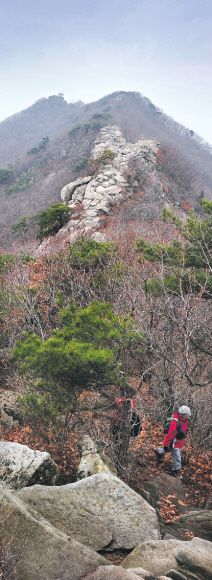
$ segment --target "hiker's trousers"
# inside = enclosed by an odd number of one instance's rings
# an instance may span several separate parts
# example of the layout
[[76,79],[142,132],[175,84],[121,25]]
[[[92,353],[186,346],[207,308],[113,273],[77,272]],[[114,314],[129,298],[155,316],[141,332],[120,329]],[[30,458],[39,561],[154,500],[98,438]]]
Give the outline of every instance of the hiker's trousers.
[[[181,468],[181,460],[180,449],[178,448],[171,447],[170,450],[172,454],[173,460],[173,470],[180,470]],[[158,451],[161,455],[165,454],[165,452],[164,448],[159,448]]]

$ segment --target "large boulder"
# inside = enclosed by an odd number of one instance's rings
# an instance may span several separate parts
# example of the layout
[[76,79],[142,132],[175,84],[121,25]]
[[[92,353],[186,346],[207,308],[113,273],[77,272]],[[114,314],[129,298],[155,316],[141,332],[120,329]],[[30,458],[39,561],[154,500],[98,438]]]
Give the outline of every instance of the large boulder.
[[184,574],[188,576],[189,572],[196,574],[203,580],[212,580],[212,543],[208,541],[195,537],[191,542],[183,542],[175,551],[175,555],[178,565]]
[[82,543],[96,550],[103,550],[106,546],[110,544],[113,538],[110,529],[106,526],[103,518],[99,515],[95,515],[85,508],[80,507],[76,501],[70,490],[70,484],[59,487],[51,487],[36,485],[32,487],[24,489],[15,494],[18,497],[31,507],[35,509],[53,525],[57,529],[69,535],[77,541]]
[[[97,474],[74,483],[59,487],[48,487],[36,486],[14,493],[20,498],[38,511],[54,525],[74,537],[87,537],[87,530],[92,519],[98,531],[100,537],[102,533],[105,539],[106,528],[113,538],[104,546],[104,550],[113,550],[119,548],[131,549],[147,539],[157,540],[160,536],[159,527],[156,512],[144,499],[119,479],[105,473]],[[90,545],[96,548],[96,538],[91,531],[90,536]]]
[[62,188],[61,193],[61,197],[62,201],[66,202],[70,200],[76,188],[80,186],[85,185],[92,179],[91,176],[87,176],[83,178],[78,178],[76,181],[72,182],[69,183]]
[[192,511],[186,514],[181,516],[176,520],[171,525],[173,532],[177,531],[179,536],[181,530],[188,532],[191,531],[197,536],[203,539],[207,540],[212,541],[212,510],[202,510],[200,511]]
[[95,444],[89,436],[85,436],[78,441],[78,447],[80,452],[81,458],[78,468],[77,475],[77,479],[81,479],[98,473],[105,473],[109,475],[118,475],[115,469],[110,463],[110,461],[103,457],[103,460],[99,454]]
[[134,568],[126,570],[117,566],[112,565],[105,567],[101,566],[93,573],[86,576],[87,580],[171,580],[173,579],[163,576],[161,576],[156,579],[152,574],[146,571],[141,568]]
[[94,573],[90,574],[87,576],[87,580],[142,580],[142,577],[134,573],[133,570],[127,571],[129,570],[124,570],[118,566],[112,565],[105,567],[99,567]]
[[179,540],[171,539],[172,540],[154,541],[146,541],[138,545],[124,560],[121,565],[124,569],[142,567],[150,572],[156,577],[167,573],[172,568],[177,568],[177,561],[175,555],[175,550],[185,544]]
[[3,524],[2,533],[4,540],[4,546],[6,547],[10,544],[10,555],[20,554],[16,575],[17,580],[78,580],[89,573],[101,566],[108,565],[108,561],[89,548],[77,542],[67,535],[55,528],[37,512],[31,507],[26,506],[20,499],[10,492],[0,489],[1,516],[1,520],[5,519]]
[[45,485],[54,485],[58,475],[58,470],[57,466],[53,461],[48,453],[30,449],[28,446],[12,442],[0,442],[0,481],[8,489],[15,489],[15,490],[38,483]]
[[153,576],[149,571],[142,569],[144,568],[139,567],[137,568],[133,568],[127,569],[129,573],[129,571],[131,571],[135,574],[141,578],[145,580],[155,580],[155,576]]

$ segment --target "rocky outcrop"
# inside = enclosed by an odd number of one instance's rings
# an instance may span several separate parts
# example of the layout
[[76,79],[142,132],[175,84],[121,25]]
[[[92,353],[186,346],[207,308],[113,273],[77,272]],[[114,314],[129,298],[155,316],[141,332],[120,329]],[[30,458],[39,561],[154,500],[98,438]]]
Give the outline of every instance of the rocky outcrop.
[[[75,496],[71,492],[70,484],[59,487],[45,487],[37,485],[30,488],[26,488],[17,493],[16,496],[26,503],[31,509],[31,506],[52,524],[57,529],[69,535],[77,541],[86,545],[95,550],[102,550],[111,543],[113,537],[109,527],[105,524],[104,519],[100,514],[95,514],[89,511],[89,507],[81,506],[80,502],[76,500]],[[78,493],[83,493],[83,486]]]
[[[131,159],[139,159],[142,164],[143,172],[147,172],[151,174],[151,186],[152,190],[156,189],[160,196],[163,197],[163,188],[158,177],[157,170],[157,161],[156,156],[159,146],[154,140],[139,140],[135,143],[127,143],[120,129],[114,125],[102,128],[91,153],[91,159],[95,160],[106,150],[110,150],[115,154],[115,158],[107,165],[103,165],[98,175],[94,177],[89,176],[84,178],[79,179],[66,185],[61,192],[61,199],[75,211],[69,223],[63,228],[63,232],[68,234],[70,241],[74,241],[83,234],[90,235],[103,225],[104,221],[104,216],[110,215],[113,205],[118,204],[130,197],[132,192],[132,186],[124,176],[123,172],[128,168],[128,164]],[[76,209],[81,203],[80,213],[76,214]]]
[[141,568],[134,568],[126,570],[122,568],[115,566],[111,565],[106,567],[100,567],[93,573],[88,575],[87,578],[89,580],[171,580],[170,578],[163,576],[157,577],[157,578],[147,571],[146,571]]
[[20,554],[19,561],[17,565],[16,576],[17,580],[78,580],[85,576],[96,569],[100,566],[108,565],[108,561],[89,548],[77,542],[68,535],[60,531],[53,526],[45,519],[31,506],[29,507],[25,504],[16,496],[2,489],[0,491],[1,515],[1,520],[5,518],[3,531],[4,545],[6,546],[10,543],[10,549],[11,555]]
[[80,178],[75,181],[68,184],[61,190],[61,195],[62,201],[66,202],[72,199],[73,194],[77,188],[78,192],[80,188],[85,193],[86,185],[92,178],[91,176],[87,176],[89,177]]
[[199,510],[197,511],[192,511],[182,516],[172,523],[172,527],[173,531],[177,530],[179,534],[180,530],[187,531],[192,531],[196,535],[204,539],[208,539],[208,540],[212,541],[212,510]]
[[170,568],[177,568],[177,561],[175,556],[175,552],[176,548],[180,547],[185,543],[178,540],[164,540],[162,541],[146,541],[138,545],[124,560],[121,565],[124,569],[140,567],[140,566],[146,569],[150,572],[156,577],[167,573]]
[[151,572],[153,576],[158,577],[162,574],[175,580],[206,580],[212,580],[212,543],[196,537],[192,541],[166,540],[155,542],[144,542],[138,546],[124,560],[121,565],[124,569],[135,569],[141,565]]
[[202,580],[212,580],[212,543],[201,539],[196,537],[190,542],[185,542],[176,549],[175,555],[178,565],[177,569],[183,574],[186,579],[190,574],[194,574]]
[[80,452],[81,458],[78,468],[77,473],[77,479],[82,479],[88,477],[97,473],[105,473],[109,475],[118,475],[115,469],[106,458],[101,459],[101,458],[93,441],[89,436],[85,436],[85,437],[78,441],[78,447]]
[[[108,537],[108,544],[104,545],[104,549],[109,551],[120,548],[131,549],[147,539],[152,539],[156,540],[160,538],[158,522],[155,510],[140,496],[119,479],[103,472],[81,480],[75,483],[59,487],[36,486],[17,492],[17,497],[32,506],[55,526],[81,541],[87,541],[89,523],[91,519],[98,530],[99,536],[98,542],[105,543],[106,529],[112,536]],[[90,544],[97,549],[96,539],[91,527]]]
[[[0,446],[1,473],[4,486],[0,486],[0,504],[2,533],[9,557],[18,557],[16,576],[18,580],[79,580],[85,577],[91,580],[133,580],[139,579],[147,580],[212,580],[212,542],[196,537],[191,541],[187,541],[191,531],[198,535],[203,534],[210,537],[212,526],[212,512],[208,510],[193,511],[180,517],[167,527],[167,532],[174,531],[175,538],[166,535],[161,541],[157,514],[155,509],[111,472],[111,466],[102,461],[94,442],[86,435],[79,443],[81,453],[80,480],[75,483],[61,486],[45,485],[49,480],[55,482],[57,467],[47,453],[35,452],[23,445],[3,441]],[[158,511],[159,489],[168,494],[167,479],[160,474],[154,482],[146,482],[145,492]],[[100,556],[97,552],[106,553],[117,549],[132,550],[119,566],[112,566],[110,561]],[[43,485],[34,483],[41,480]],[[169,489],[173,494],[177,489]],[[166,526],[161,524],[162,532]],[[97,473],[90,475],[95,469]]]
[[20,489],[26,486],[34,485],[39,482],[43,485],[54,485],[58,475],[58,470],[57,466],[53,461],[47,452],[34,451],[27,446],[12,442],[1,442],[0,447],[0,482],[8,489]]
[[133,570],[124,570],[121,568],[116,566],[110,565],[111,566],[104,567],[100,567],[93,573],[88,575],[87,578],[89,580],[140,580],[144,577],[140,577],[142,576],[136,574]]

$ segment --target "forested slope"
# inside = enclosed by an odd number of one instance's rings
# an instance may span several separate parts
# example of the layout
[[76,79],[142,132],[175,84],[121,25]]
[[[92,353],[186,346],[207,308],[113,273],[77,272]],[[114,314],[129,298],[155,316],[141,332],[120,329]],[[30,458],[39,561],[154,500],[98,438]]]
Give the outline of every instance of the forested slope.
[[[202,177],[180,149],[180,144],[188,145],[189,155],[207,160],[210,154],[194,136],[165,123],[164,118],[137,94],[116,93],[100,101],[102,110],[93,104],[84,113],[83,122],[78,123],[55,139],[43,137],[23,158],[7,170],[0,171],[2,211],[1,236],[0,367],[2,393],[10,392],[13,402],[12,408],[3,402],[3,412],[19,421],[9,429],[2,418],[3,437],[49,449],[57,459],[64,481],[74,480],[77,461],[76,438],[88,431],[117,467],[120,476],[133,482],[134,467],[138,456],[152,464],[154,456],[152,441],[163,438],[162,421],[182,403],[191,407],[190,433],[186,443],[184,472],[188,482],[191,475],[190,492],[202,506],[205,496],[211,494],[211,484],[208,478],[212,439],[211,422],[212,401],[211,392],[212,370],[211,346],[212,326],[211,190],[209,186],[209,170]],[[74,244],[66,237],[60,246],[58,232],[66,232],[66,211],[72,211],[72,198],[64,201],[71,204],[55,208],[55,203],[61,201],[60,190],[70,181],[89,176],[89,183],[95,182],[92,195],[102,195],[104,180],[113,196],[114,172],[119,174],[120,199],[114,198],[97,233],[80,234]],[[143,433],[137,443],[130,442],[130,421],[133,398],[143,425]],[[176,134],[173,145],[155,135],[151,143],[146,142],[154,123],[161,127],[161,135]],[[122,438],[114,437],[114,414],[120,411],[120,401],[122,406]],[[80,216],[92,198],[85,197],[82,204],[77,197],[75,210]],[[144,139],[137,148],[128,146],[137,136],[142,125]],[[115,106],[128,144],[115,125]],[[102,144],[101,135],[109,136],[113,133],[110,150]],[[130,127],[124,101],[132,98]],[[50,251],[44,251],[40,241],[47,235]],[[36,219],[30,228],[24,226],[36,213]],[[194,472],[198,467],[200,476],[197,483]],[[151,128],[144,124],[147,118],[152,120]],[[142,102],[142,117],[136,113]],[[14,221],[22,227],[10,229]],[[141,483],[145,477],[141,468]],[[70,217],[77,222],[75,214]]]

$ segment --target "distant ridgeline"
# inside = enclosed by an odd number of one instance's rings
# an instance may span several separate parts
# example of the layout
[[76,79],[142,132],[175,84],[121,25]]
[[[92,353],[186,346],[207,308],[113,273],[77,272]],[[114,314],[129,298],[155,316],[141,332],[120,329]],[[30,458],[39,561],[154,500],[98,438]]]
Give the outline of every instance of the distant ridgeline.
[[212,148],[193,131],[176,122],[166,115],[147,98],[136,92],[118,91],[89,104],[85,104],[80,101],[68,104],[62,94],[40,99],[28,108],[12,116],[0,123],[0,167],[5,167],[9,163],[13,163],[18,158],[22,157],[26,152],[34,147],[36,142],[40,143],[41,135],[48,135],[50,139],[54,139],[66,131],[83,124],[89,124],[91,116],[97,125],[102,114],[112,116],[114,124],[124,127],[130,131],[129,138],[135,139],[141,136],[148,138],[154,137],[160,141],[167,141],[180,152],[187,162],[192,163],[196,166],[196,170],[207,176],[208,184],[212,184],[211,158]]

